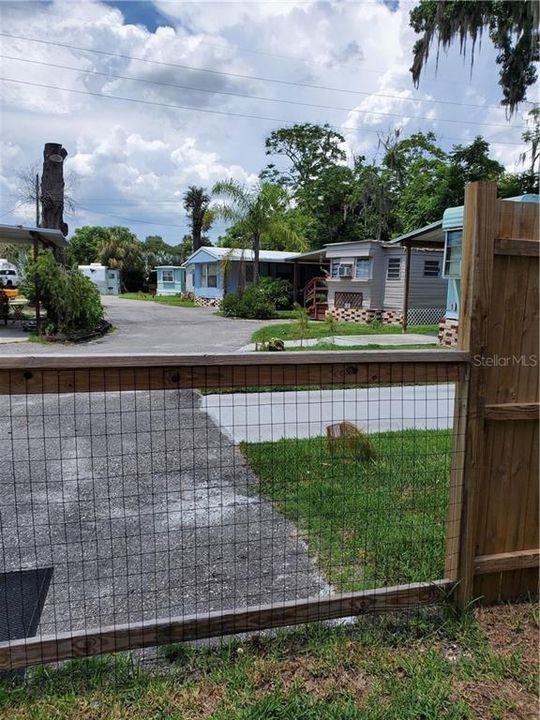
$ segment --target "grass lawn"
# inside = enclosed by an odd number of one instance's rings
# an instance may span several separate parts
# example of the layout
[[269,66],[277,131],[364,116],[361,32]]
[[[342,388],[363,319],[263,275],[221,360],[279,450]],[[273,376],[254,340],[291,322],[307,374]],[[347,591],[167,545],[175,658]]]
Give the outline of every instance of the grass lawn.
[[5,720],[522,720],[537,718],[537,679],[538,611],[534,604],[495,607],[458,617],[442,609],[361,619],[352,626],[310,626],[294,633],[280,633],[243,642],[233,640],[216,649],[177,645],[166,650],[168,676],[138,669],[127,654],[67,663],[62,667],[32,670],[26,683],[0,686],[0,719]]
[[451,431],[429,431],[407,430],[369,435],[377,456],[374,460],[360,461],[349,451],[330,453],[327,438],[291,439],[262,443],[243,443],[241,448],[251,468],[260,481],[259,492],[275,502],[278,510],[294,523],[325,578],[338,591],[349,591],[416,581],[427,581],[444,577],[444,557],[451,447]]
[[139,292],[137,293],[124,293],[117,296],[123,299],[146,301],[152,301],[160,304],[184,307],[195,307],[194,302],[177,296],[156,296],[145,293]]
[[318,351],[353,351],[376,350],[411,350],[416,349],[420,350],[445,349],[440,344],[406,344],[397,346],[395,345],[385,345],[374,343],[370,343],[363,345],[349,345],[345,346],[327,342],[320,342],[315,345],[309,346],[303,346],[285,347],[285,352]]
[[[364,324],[345,322],[337,322],[332,334],[349,336],[357,335],[401,334],[401,327],[396,325],[386,325],[378,323]],[[251,338],[251,342],[263,342],[273,338],[280,338],[284,340],[295,340],[299,338],[297,325],[293,322],[287,323],[275,323],[261,328],[254,332]],[[309,321],[304,337],[311,338],[329,337],[332,333],[327,324],[321,321]],[[409,325],[408,333],[438,334],[438,325]]]

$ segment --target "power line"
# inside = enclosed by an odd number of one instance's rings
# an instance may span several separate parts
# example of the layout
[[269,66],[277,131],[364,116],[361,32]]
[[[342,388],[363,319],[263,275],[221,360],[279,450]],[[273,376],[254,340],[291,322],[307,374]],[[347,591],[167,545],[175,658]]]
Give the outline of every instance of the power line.
[[222,76],[233,77],[240,79],[253,80],[295,87],[299,87],[358,95],[373,96],[388,99],[408,100],[418,102],[436,103],[480,108],[481,109],[500,109],[500,106],[474,104],[422,98],[402,98],[398,96],[380,93],[375,94],[364,91],[292,81],[230,72],[181,64],[155,60],[95,49],[82,47],[59,42],[0,32],[0,36],[48,45],[113,57],[186,70],[196,72],[203,72]]
[[[135,98],[131,98],[94,92],[86,90],[79,90],[71,88],[66,88],[28,81],[9,78],[0,77],[1,81],[52,90],[56,90],[106,99],[117,100],[164,108],[185,110],[223,116],[260,120],[289,125],[293,125],[294,121],[280,118],[233,112],[216,110],[207,108],[199,108],[191,106],[172,104]],[[357,130],[366,133],[378,134],[378,130],[372,130],[364,127],[360,128],[356,128],[344,125],[329,125],[334,128],[351,131]],[[493,144],[511,145],[522,146],[522,143],[495,140],[490,142]],[[448,140],[456,140],[463,143],[463,139],[451,138],[447,137]]]
[[173,228],[177,230],[183,230],[186,228],[186,224],[182,225],[176,225],[165,223],[161,223],[155,222],[119,215],[112,213],[104,212],[91,209],[82,205],[78,204],[78,208],[86,211],[96,215],[101,215],[118,218],[126,221],[163,227],[168,227]]
[[[277,103],[302,106],[317,109],[324,109],[338,112],[341,111],[351,113],[387,117],[426,120],[433,120],[425,116],[409,115],[368,110],[351,109],[346,107],[340,107],[276,98],[272,98],[229,91],[213,90],[199,87],[146,79],[100,71],[92,70],[47,62],[15,57],[8,55],[0,55],[0,59],[5,59],[55,68],[105,77],[180,89],[205,93],[212,95],[216,94]],[[437,122],[456,124],[475,125],[490,127],[511,128],[509,124],[490,123],[478,121],[460,120],[441,118],[437,118]]]

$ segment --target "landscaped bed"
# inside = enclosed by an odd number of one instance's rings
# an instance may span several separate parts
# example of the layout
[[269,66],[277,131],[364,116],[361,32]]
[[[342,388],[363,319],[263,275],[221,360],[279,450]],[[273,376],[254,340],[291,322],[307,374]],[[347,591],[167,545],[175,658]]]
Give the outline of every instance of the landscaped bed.
[[327,627],[314,625],[292,634],[284,632],[244,642],[230,641],[220,648],[176,646],[163,653],[171,663],[161,665],[159,674],[138,669],[127,654],[67,663],[63,668],[32,671],[26,684],[0,687],[0,718],[8,720],[456,720],[536,720],[538,708],[537,687],[538,610],[533,603],[480,609],[461,617],[443,609],[360,618],[354,625]]
[[[261,328],[254,332],[251,338],[251,342],[266,342],[271,339],[278,338],[284,340],[295,340],[313,338],[325,338],[331,335],[340,336],[394,334],[401,334],[402,328],[398,325],[386,325],[378,323],[365,324],[346,322],[337,322],[333,324],[331,331],[328,323],[320,321],[309,321],[304,332],[300,333],[299,323],[294,321],[287,323],[274,323]],[[438,325],[410,325],[407,329],[407,333],[433,334],[438,335]]]
[[434,580],[444,577],[444,558],[451,448],[451,432],[446,430],[407,430],[369,435],[369,439],[376,458],[369,460],[356,459],[354,450],[332,450],[326,438],[290,439],[264,443],[242,443],[241,449],[254,473],[260,480],[259,492],[275,502],[278,510],[294,523],[325,578],[335,590],[350,591],[409,582]]

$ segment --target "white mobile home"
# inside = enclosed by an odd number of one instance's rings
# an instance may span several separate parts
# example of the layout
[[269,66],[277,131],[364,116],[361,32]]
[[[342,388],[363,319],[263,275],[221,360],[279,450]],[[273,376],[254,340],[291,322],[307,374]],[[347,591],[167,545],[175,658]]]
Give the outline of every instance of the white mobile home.
[[118,295],[121,289],[120,280],[120,271],[117,269],[109,268],[98,263],[92,263],[89,265],[81,265],[77,268],[95,284],[102,295]]

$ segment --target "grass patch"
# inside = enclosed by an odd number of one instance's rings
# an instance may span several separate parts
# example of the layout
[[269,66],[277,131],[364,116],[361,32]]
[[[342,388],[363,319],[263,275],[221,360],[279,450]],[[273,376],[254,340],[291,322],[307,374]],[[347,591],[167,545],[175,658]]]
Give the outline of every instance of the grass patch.
[[137,293],[124,293],[119,295],[118,297],[123,299],[144,301],[151,302],[155,302],[159,304],[183,307],[195,307],[194,301],[177,296],[155,296],[147,293],[139,292]]
[[451,431],[430,431],[407,430],[369,435],[377,456],[373,461],[361,461],[346,453],[331,453],[327,438],[291,439],[261,443],[242,443],[241,448],[250,466],[260,482],[259,491],[276,503],[278,509],[295,524],[326,579],[338,590],[347,591],[444,577],[444,556],[451,444]]
[[[458,615],[444,608],[360,618],[355,624],[344,626],[311,625],[292,633],[284,631],[242,642],[235,639],[215,648],[174,645],[162,652],[161,674],[137,669],[128,654],[70,662],[59,668],[30,670],[26,681],[0,685],[0,718],[8,720],[365,720],[516,720],[537,715],[536,695],[519,680],[532,670],[525,661],[502,662],[490,642],[479,614]],[[514,650],[523,651],[523,638],[517,631],[511,639]],[[496,626],[500,608],[494,608],[491,627]],[[532,608],[530,604],[512,608]]]
[[421,350],[446,349],[437,344],[419,344],[389,345],[385,345],[374,343],[370,343],[363,345],[346,345],[348,346],[339,345],[329,342],[319,342],[315,345],[307,346],[284,347],[286,352],[319,351],[359,351],[380,350],[397,351],[418,349]]
[[[345,336],[362,335],[401,334],[401,327],[396,325],[385,325],[380,323],[362,324],[346,322],[337,322],[334,326],[334,335],[341,335]],[[251,338],[251,342],[264,342],[274,338],[280,338],[284,340],[299,340],[298,329],[295,323],[275,323],[261,328],[254,332]],[[309,321],[304,338],[321,338],[330,336],[328,324],[321,321]],[[432,334],[438,334],[438,325],[409,325],[407,331],[409,333]]]

